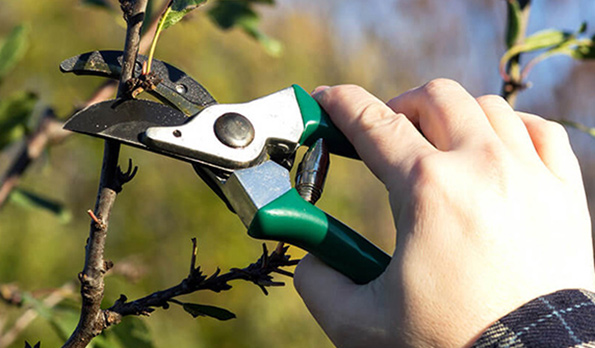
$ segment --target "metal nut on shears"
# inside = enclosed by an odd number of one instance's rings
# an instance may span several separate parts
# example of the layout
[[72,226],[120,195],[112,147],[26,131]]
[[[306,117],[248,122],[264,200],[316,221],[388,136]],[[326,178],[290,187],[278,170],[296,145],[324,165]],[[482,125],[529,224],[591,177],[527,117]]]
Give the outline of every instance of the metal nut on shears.
[[254,139],[255,130],[251,122],[241,114],[233,112],[229,112],[224,114],[217,119],[214,125],[214,131],[217,138],[222,143],[233,148],[240,148],[248,146]]

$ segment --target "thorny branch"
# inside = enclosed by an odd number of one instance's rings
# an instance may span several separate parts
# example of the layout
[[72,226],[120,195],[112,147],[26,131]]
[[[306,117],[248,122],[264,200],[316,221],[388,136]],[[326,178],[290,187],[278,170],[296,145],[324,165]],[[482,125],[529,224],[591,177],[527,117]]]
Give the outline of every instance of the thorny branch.
[[209,277],[205,276],[200,268],[193,265],[196,259],[196,240],[193,238],[193,250],[189,275],[178,284],[165,290],[159,291],[128,303],[126,296],[122,295],[113,306],[103,312],[106,319],[106,327],[119,323],[125,315],[148,315],[158,308],[169,309],[169,302],[175,302],[175,297],[203,290],[218,292],[232,289],[232,286],[228,283],[234,280],[242,280],[249,281],[260,287],[264,294],[269,294],[265,287],[276,286],[284,286],[283,282],[274,282],[271,274],[276,273],[292,277],[292,273],[280,268],[296,265],[300,260],[293,260],[286,253],[288,246],[279,247],[269,254],[265,244],[263,244],[263,252],[260,258],[254,263],[242,269],[233,268],[228,272],[221,275],[219,269]]
[[[253,282],[267,295],[266,287],[284,285],[284,283],[273,281],[271,274],[275,273],[290,276],[294,274],[279,268],[298,264],[299,260],[292,260],[286,253],[288,248],[281,243],[269,254],[264,243],[262,256],[254,263],[242,269],[233,268],[228,272],[221,275],[219,269],[207,278],[196,265],[196,241],[194,240],[193,254],[190,274],[181,282],[175,286],[130,302],[123,296],[109,309],[101,310],[100,303],[103,298],[104,276],[114,265],[103,257],[103,253],[108,226],[109,216],[117,194],[123,184],[132,179],[136,171],[130,162],[128,171],[124,174],[117,165],[119,154],[119,144],[106,142],[100,182],[95,210],[89,212],[92,221],[86,249],[85,266],[79,277],[83,302],[79,324],[63,347],[86,347],[91,339],[110,326],[119,323],[124,315],[147,315],[159,307],[168,308],[170,302],[176,302],[175,297],[203,290],[219,292],[231,289],[230,281],[243,280]],[[0,208],[31,163],[36,159],[46,146],[64,140],[70,133],[62,129],[62,125],[48,109],[48,114],[40,124],[38,131],[28,137],[24,149],[14,160],[7,173],[0,181]],[[118,96],[130,95],[130,83],[137,53],[147,51],[160,16],[156,16],[146,34],[140,39],[139,35],[144,16],[147,0],[120,0],[126,21],[128,25],[121,81],[118,85]],[[33,308],[23,313],[17,324],[1,338],[12,341],[37,315]],[[113,95],[116,88],[114,81],[107,81],[81,108],[108,99]],[[59,289],[47,297],[44,303],[50,307],[63,300],[63,292]]]
[[[98,335],[106,325],[106,319],[100,307],[104,292],[104,274],[114,265],[104,259],[104,250],[110,214],[117,194],[124,183],[132,178],[132,176],[125,176],[118,167],[118,163],[120,144],[113,141],[105,141],[104,155],[98,192],[94,214],[98,222],[92,220],[89,237],[87,243],[84,269],[79,275],[81,286],[82,305],[80,320],[75,330],[63,347],[86,347],[92,338]],[[120,0],[127,24],[127,28],[121,77],[117,96],[123,96],[125,92],[126,81],[132,77],[140,42],[140,33],[147,5],[147,0]]]

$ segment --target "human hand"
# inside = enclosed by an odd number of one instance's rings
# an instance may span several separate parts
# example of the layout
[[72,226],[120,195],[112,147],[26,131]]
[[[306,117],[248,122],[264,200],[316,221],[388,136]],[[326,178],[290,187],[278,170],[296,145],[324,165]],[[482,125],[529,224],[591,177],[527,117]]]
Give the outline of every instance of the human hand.
[[352,143],[365,163],[387,188],[397,233],[396,248],[391,263],[380,277],[366,285],[357,285],[310,255],[300,262],[295,275],[295,286],[313,315],[333,342],[340,347],[457,347],[469,345],[496,320],[536,297],[567,288],[595,289],[595,281],[590,220],[579,166],[570,146],[566,132],[560,125],[533,115],[515,112],[500,96],[486,96],[475,99],[454,81],[439,79],[397,97],[385,104],[357,86],[342,86],[318,89],[314,96]]

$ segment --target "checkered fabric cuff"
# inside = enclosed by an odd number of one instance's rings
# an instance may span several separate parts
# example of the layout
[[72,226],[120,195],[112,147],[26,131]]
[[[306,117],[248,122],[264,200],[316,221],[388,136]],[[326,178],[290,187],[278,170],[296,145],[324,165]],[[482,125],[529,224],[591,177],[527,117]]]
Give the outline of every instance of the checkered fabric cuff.
[[501,319],[488,328],[473,346],[477,348],[496,347],[516,347],[520,348],[539,347],[553,347],[557,348],[576,347],[588,347],[595,348],[595,294],[584,290],[562,290],[536,299],[524,305]]

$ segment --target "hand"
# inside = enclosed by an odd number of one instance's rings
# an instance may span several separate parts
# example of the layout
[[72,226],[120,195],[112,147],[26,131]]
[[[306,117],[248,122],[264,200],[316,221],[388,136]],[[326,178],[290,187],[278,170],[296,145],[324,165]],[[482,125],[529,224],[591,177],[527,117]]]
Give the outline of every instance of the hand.
[[318,89],[314,96],[352,143],[365,163],[387,188],[397,233],[396,248],[391,263],[380,277],[366,285],[357,285],[310,255],[300,262],[295,275],[295,285],[309,309],[333,342],[340,347],[457,347],[469,345],[489,326],[503,316],[536,297],[567,288],[595,289],[595,281],[590,220],[579,166],[569,144],[567,134],[561,126],[533,115],[515,112],[500,96],[486,96],[475,99],[454,81],[439,79],[397,97],[385,104],[357,86],[343,86]]

